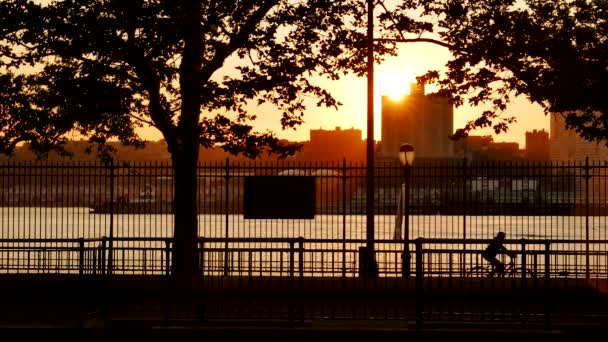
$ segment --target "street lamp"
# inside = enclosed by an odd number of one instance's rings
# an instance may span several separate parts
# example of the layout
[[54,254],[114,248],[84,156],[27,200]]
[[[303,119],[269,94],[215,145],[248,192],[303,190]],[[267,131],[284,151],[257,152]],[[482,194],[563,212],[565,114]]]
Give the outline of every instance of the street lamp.
[[413,145],[405,143],[400,146],[399,157],[403,170],[405,189],[404,194],[403,194],[405,203],[404,214],[404,250],[402,256],[402,270],[403,276],[407,279],[409,279],[410,273],[410,261],[411,259],[409,247],[410,236],[409,229],[409,193],[410,183],[411,167],[413,164],[415,157],[415,150]]

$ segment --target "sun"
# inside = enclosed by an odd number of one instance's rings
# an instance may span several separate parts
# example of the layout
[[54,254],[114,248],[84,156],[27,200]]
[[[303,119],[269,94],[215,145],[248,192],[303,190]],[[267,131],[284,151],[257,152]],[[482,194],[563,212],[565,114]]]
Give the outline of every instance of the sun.
[[377,91],[380,96],[388,96],[392,99],[397,100],[402,98],[409,93],[410,85],[414,80],[415,78],[408,73],[401,70],[395,70],[390,70],[382,70],[378,72],[375,78],[375,81],[377,85]]

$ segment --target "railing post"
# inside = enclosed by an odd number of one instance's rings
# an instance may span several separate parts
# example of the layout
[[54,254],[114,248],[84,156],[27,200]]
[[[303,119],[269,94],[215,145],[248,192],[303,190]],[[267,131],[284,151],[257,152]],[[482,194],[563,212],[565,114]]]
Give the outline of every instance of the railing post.
[[344,279],[346,276],[346,218],[346,192],[347,184],[346,171],[347,173],[346,164],[346,160],[344,157],[342,168],[342,214],[343,212],[342,221],[342,236],[343,240],[342,247],[342,275]]
[[114,192],[115,174],[115,167],[112,158],[110,161],[110,212],[109,243],[109,247],[107,271],[108,274],[111,275],[113,271],[113,250],[114,228],[114,222],[115,202],[114,198],[115,196]]
[[170,239],[166,239],[165,242],[165,273],[168,277],[170,274],[170,262],[171,248],[170,243],[171,245],[171,241]]
[[[90,254],[92,259],[91,266],[91,271],[93,275],[97,275],[97,270],[99,267],[101,263],[101,257],[99,254],[99,250],[101,246],[101,244],[99,244],[98,248],[95,248],[87,254]],[[99,270],[102,272],[104,271]]]
[[305,241],[303,237],[299,237],[298,240],[299,248],[298,252],[299,256],[298,264],[299,262],[298,268],[299,266],[299,284],[300,288],[303,284],[304,270],[304,241]]
[[[527,261],[526,240],[521,238],[521,251],[522,265],[521,289],[520,293],[525,296],[528,296],[527,290]],[[522,306],[522,318],[521,322],[523,326],[528,322],[528,305],[525,297]]]
[[590,238],[589,233],[589,185],[590,173],[589,160],[588,155],[585,159],[585,196],[586,194],[585,202],[585,229],[586,255],[585,253],[586,261],[586,272],[585,274],[587,281],[590,277],[590,249],[589,242]]
[[521,256],[522,260],[521,264],[522,272],[522,289],[525,289],[527,286],[527,257],[526,244],[526,240],[522,238],[521,243]]
[[423,298],[424,294],[423,285],[423,238],[417,238],[415,242],[416,248],[416,278],[415,282],[416,312],[416,331],[421,331],[423,326],[423,304],[424,306]]
[[294,293],[293,293],[295,286],[295,239],[289,239],[289,253],[290,257],[289,264],[290,264],[289,271],[289,289],[290,289],[288,313],[288,322],[290,327],[294,327]]
[[205,242],[204,238],[200,238],[199,241],[199,254],[199,271],[201,275],[204,275],[205,265],[205,260],[204,256],[205,250]]
[[[299,248],[299,271],[299,275],[297,291],[301,291],[304,285],[304,244],[305,240],[302,236],[298,238]],[[300,303],[299,308],[300,314],[298,319],[301,323],[304,319],[304,310],[302,302],[302,298],[298,298]]]
[[228,276],[230,268],[229,263],[229,249],[228,245],[229,231],[229,209],[228,211],[229,203],[229,196],[230,186],[229,188],[230,173],[229,158],[226,158],[225,167],[225,211],[225,236],[224,234],[225,239],[224,264],[224,268],[223,270],[224,276]]
[[545,246],[545,269],[544,273],[545,287],[545,296],[546,296],[544,301],[545,305],[545,330],[551,330],[551,318],[550,295],[550,290],[551,292],[550,285],[550,243],[546,241]]
[[85,251],[85,245],[84,238],[79,238],[79,260],[80,258],[79,267],[79,274],[82,275],[84,274]]
[[100,269],[102,273],[103,274],[107,274],[106,263],[107,241],[107,237],[103,236],[102,239],[101,243],[100,260]]

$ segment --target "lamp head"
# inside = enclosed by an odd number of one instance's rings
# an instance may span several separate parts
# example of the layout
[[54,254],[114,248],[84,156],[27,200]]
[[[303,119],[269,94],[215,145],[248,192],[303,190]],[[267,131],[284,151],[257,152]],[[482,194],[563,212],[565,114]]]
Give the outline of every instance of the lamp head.
[[413,146],[413,145],[407,143],[400,145],[399,157],[400,161],[403,166],[412,166],[415,158],[415,150]]

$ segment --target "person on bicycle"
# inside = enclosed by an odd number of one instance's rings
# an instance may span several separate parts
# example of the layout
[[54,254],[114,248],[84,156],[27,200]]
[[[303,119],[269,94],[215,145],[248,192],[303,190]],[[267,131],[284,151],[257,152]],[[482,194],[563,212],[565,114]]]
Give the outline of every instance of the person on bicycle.
[[498,260],[497,257],[498,254],[507,254],[510,258],[514,258],[517,254],[513,251],[508,250],[503,244],[506,236],[505,232],[498,232],[496,236],[489,244],[485,250],[482,254],[483,258],[487,260],[492,266],[492,271],[490,272],[490,276],[496,273],[503,276],[505,268],[505,264]]

